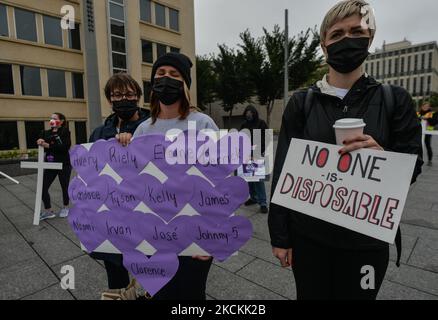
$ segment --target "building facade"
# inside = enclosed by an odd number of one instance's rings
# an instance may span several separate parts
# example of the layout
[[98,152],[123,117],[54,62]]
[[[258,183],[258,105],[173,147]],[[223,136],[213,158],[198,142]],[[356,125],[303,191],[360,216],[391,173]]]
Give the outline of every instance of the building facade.
[[[154,61],[162,54],[172,51],[184,53],[195,62],[194,0],[0,0],[0,151],[16,149],[25,152],[36,147],[35,143],[40,131],[48,128],[48,122],[52,113],[61,112],[67,117],[73,143],[85,143],[90,132],[111,113],[111,106],[106,100],[103,89],[109,77],[114,73],[125,71],[129,73],[143,86],[145,94],[141,104],[148,106],[150,89],[150,75]],[[196,71],[194,66],[193,71],[192,98],[196,104]],[[73,28],[64,26],[71,20]],[[70,20],[64,17],[73,13]]]
[[369,56],[365,64],[365,71],[382,83],[392,84],[403,87],[408,91],[417,102],[427,99],[433,94],[438,94],[438,50],[437,41],[433,42],[418,44],[413,44],[409,41],[405,40],[403,41],[384,45]]

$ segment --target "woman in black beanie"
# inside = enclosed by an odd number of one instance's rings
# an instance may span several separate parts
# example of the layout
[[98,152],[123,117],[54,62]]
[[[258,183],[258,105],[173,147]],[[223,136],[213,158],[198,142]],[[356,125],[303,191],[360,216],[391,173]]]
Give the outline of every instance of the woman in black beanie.
[[[187,56],[177,53],[168,53],[159,58],[154,64],[151,76],[152,91],[151,96],[151,118],[139,125],[133,137],[155,133],[165,134],[169,130],[174,129],[187,130],[189,121],[195,121],[198,130],[205,129],[219,130],[213,120],[208,116],[196,110],[191,103],[189,90],[192,82],[190,72],[193,65],[191,61]],[[154,296],[153,300],[206,300],[206,284],[213,257],[207,256],[179,256],[179,269],[173,279]],[[129,133],[120,136],[120,143],[129,143],[132,137]]]

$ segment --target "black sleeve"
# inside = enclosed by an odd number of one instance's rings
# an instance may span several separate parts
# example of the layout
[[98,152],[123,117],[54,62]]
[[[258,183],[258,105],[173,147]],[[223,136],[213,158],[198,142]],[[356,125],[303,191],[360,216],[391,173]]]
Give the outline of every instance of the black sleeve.
[[101,137],[102,127],[99,127],[95,129],[90,136],[89,141],[89,143],[93,143],[100,139],[101,139]]
[[432,117],[429,121],[429,125],[434,127],[437,126],[438,122],[438,112],[434,112]]
[[420,120],[418,119],[412,99],[408,92],[404,89],[399,87],[393,87],[395,99],[395,109],[391,123],[391,143],[390,147],[391,151],[402,153],[418,155],[418,157],[412,179],[413,184],[422,171],[423,160],[422,135],[422,128]]
[[[289,147],[292,138],[303,138],[303,134],[305,123],[305,119],[303,109],[299,107],[304,103],[303,98],[298,95],[294,95],[290,100],[283,114],[281,128],[279,136],[273,172],[271,192],[271,200],[273,195],[279,178],[283,168],[283,166]],[[274,247],[287,249],[292,247],[291,232],[289,229],[289,215],[291,214],[291,210],[275,204],[271,202],[270,207],[268,222],[271,240],[271,245]]]
[[67,153],[69,150],[71,146],[71,135],[70,131],[66,128],[63,128],[61,132],[58,134],[59,138],[60,139],[55,139],[55,143],[53,145],[52,144],[50,149],[57,153]]

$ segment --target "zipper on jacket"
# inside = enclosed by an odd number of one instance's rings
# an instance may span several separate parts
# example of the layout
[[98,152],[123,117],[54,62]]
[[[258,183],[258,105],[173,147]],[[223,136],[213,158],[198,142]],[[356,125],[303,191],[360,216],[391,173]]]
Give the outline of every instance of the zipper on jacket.
[[349,107],[346,105],[343,110],[344,115],[345,117],[348,112]]

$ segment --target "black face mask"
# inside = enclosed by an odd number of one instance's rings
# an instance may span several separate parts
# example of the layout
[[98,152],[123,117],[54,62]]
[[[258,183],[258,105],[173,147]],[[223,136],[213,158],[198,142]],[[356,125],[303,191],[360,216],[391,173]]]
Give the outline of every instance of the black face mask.
[[113,101],[113,110],[118,117],[124,121],[129,121],[135,114],[139,109],[138,106],[138,101],[136,100],[131,100],[123,99],[125,100],[117,101]]
[[364,61],[365,61],[369,54],[368,50],[370,39],[366,37],[356,38],[345,37],[345,38],[339,41],[328,46],[327,49],[328,56],[327,63],[334,69],[338,72],[345,74],[350,73],[360,67]]
[[154,80],[154,84],[152,89],[154,93],[156,93],[160,102],[166,105],[172,105],[182,98],[184,91],[184,85],[183,81],[180,81],[166,76],[166,77],[157,78]]

